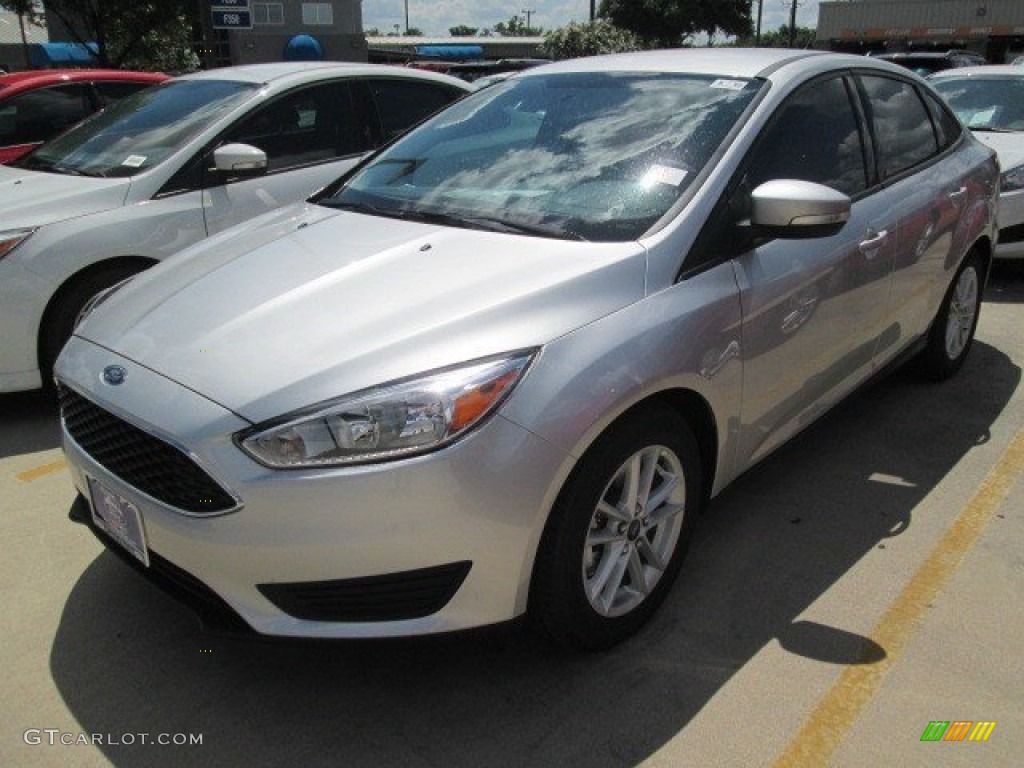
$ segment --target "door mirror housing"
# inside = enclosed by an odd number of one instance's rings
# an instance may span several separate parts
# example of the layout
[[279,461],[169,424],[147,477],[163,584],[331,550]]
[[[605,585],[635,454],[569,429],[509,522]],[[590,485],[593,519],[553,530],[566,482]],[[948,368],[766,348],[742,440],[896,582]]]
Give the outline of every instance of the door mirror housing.
[[823,237],[834,235],[840,231],[851,215],[852,201],[848,196],[829,187],[817,183],[791,179],[780,179],[766,182],[758,186],[751,194],[752,208],[751,222],[758,232],[769,236],[789,239]]
[[266,172],[268,165],[266,153],[262,150],[252,145],[237,143],[231,143],[218,147],[213,153],[213,160],[214,170],[230,176],[257,176]]

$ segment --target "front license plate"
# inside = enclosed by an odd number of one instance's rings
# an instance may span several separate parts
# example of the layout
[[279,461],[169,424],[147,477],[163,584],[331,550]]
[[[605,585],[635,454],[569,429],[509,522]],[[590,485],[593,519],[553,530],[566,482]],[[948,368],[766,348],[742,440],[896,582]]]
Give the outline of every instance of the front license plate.
[[87,478],[92,502],[92,520],[99,528],[113,538],[143,564],[149,566],[148,550],[146,544],[141,512],[134,503],[109,490],[92,478]]

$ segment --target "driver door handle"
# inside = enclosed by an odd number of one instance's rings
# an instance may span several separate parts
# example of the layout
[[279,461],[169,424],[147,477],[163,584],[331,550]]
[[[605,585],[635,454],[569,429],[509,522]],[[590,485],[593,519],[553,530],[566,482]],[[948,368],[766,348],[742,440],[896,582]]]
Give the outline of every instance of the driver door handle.
[[869,258],[873,258],[888,239],[888,230],[882,230],[878,233],[874,229],[869,229],[868,233],[868,238],[859,243],[859,248],[860,252]]

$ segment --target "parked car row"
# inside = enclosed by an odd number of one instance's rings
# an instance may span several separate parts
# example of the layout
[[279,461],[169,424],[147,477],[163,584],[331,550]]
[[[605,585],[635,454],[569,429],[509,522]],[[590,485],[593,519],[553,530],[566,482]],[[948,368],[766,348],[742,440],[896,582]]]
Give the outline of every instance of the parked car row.
[[[936,380],[954,375],[968,356],[997,237],[999,170],[992,150],[969,133],[931,86],[905,69],[877,59],[807,51],[696,49],[581,59],[531,69],[465,96],[389,144],[391,136],[464,92],[465,86],[442,78],[363,67],[304,69],[262,67],[186,77],[129,98],[47,144],[0,175],[7,209],[0,230],[0,308],[5,388],[37,386],[67,332],[55,369],[68,461],[80,496],[72,513],[116,553],[219,624],[274,636],[373,637],[446,632],[525,616],[548,637],[573,648],[602,649],[630,637],[654,614],[678,574],[700,511],[712,497],[878,372],[909,358]],[[125,282],[111,283],[163,258],[161,263]]]
[[359,158],[471,89],[462,80],[415,70],[348,64],[270,64],[215,70],[177,78],[128,96],[22,158],[0,168],[0,335],[0,392],[28,389],[47,383],[55,360],[84,304],[94,294],[201,240],[255,216],[305,198],[355,164]]

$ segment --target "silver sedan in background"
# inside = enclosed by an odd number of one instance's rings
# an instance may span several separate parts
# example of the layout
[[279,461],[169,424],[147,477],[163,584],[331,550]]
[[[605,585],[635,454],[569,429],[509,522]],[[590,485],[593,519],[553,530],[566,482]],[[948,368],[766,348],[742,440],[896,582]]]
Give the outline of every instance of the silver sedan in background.
[[544,634],[571,648],[604,649],[632,635],[652,616],[676,578],[702,505],[884,367],[909,357],[934,379],[957,372],[970,348],[993,250],[998,172],[993,153],[969,134],[928,86],[904,69],[877,60],[807,51],[717,49],[650,52],[563,62],[519,74],[450,106],[311,200],[222,233],[96,299],[57,363],[66,451],[80,496],[73,513],[117,553],[213,619],[273,636],[374,637],[436,633],[496,623],[525,614]]

